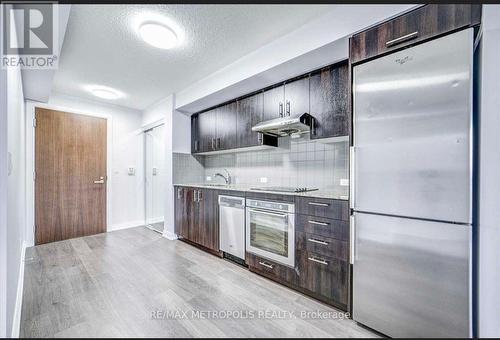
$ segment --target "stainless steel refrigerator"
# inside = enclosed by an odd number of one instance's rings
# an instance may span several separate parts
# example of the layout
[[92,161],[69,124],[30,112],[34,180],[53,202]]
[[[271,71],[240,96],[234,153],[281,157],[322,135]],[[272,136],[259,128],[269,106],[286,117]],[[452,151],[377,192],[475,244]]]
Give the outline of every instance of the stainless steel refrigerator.
[[467,337],[471,335],[471,261],[472,239],[472,103],[473,33],[471,28],[366,62],[353,68],[354,120],[352,207],[354,211],[352,218],[354,234],[353,257],[353,319],[390,337]]

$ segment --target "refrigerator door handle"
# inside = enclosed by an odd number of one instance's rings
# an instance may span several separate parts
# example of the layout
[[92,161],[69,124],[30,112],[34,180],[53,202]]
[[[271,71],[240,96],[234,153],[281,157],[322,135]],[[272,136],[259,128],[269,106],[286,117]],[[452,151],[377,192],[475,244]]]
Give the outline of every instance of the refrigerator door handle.
[[355,214],[353,213],[350,217],[350,264],[354,264],[356,255],[356,240],[355,221]]
[[355,171],[355,148],[354,146],[350,146],[349,151],[349,163],[350,161],[349,170],[349,196],[350,208],[354,210],[355,204],[355,181],[354,177]]

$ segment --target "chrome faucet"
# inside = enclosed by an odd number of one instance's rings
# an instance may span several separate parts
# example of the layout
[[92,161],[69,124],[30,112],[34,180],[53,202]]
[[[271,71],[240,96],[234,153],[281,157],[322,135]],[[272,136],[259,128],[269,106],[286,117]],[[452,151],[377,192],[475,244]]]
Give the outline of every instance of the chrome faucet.
[[219,176],[223,178],[225,181],[226,185],[232,184],[231,183],[231,177],[227,169],[224,169],[225,173],[226,171],[227,176],[224,176],[224,175],[220,173],[217,173],[213,176],[215,177]]

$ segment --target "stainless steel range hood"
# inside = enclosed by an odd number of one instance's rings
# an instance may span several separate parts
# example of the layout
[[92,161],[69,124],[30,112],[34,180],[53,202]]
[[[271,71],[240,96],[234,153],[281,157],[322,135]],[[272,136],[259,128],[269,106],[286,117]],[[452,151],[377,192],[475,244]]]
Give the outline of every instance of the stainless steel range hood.
[[300,134],[309,132],[313,117],[307,113],[303,113],[297,115],[291,116],[287,116],[265,121],[262,122],[252,127],[252,131],[256,132],[260,132],[264,134],[281,137],[290,135],[295,134]]

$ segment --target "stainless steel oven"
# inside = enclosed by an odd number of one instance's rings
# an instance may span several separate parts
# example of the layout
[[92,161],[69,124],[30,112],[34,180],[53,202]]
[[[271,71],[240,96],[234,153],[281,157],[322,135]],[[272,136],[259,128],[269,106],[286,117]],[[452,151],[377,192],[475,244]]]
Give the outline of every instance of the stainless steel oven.
[[246,204],[246,250],[251,253],[264,257],[294,268],[294,259],[295,255],[294,246],[294,204],[247,199]]

